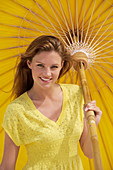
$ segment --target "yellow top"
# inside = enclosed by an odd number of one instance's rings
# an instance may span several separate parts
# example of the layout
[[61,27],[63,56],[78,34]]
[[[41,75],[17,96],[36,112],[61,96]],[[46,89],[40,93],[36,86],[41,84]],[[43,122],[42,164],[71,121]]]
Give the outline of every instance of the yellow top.
[[7,133],[17,146],[21,145],[25,145],[27,152],[28,157],[28,161],[23,170],[83,170],[81,160],[78,154],[78,144],[81,134],[83,130],[83,99],[82,92],[81,88],[77,85],[67,84],[60,84],[61,88],[63,92],[63,103],[62,110],[57,122],[51,120],[38,111],[32,101],[29,97],[26,92],[12,102],[8,107],[5,114],[3,123],[2,125]]

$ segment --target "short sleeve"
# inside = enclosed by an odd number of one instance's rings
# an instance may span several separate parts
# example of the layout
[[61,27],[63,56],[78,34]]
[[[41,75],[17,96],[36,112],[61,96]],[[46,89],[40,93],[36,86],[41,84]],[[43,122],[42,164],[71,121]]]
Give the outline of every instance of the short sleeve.
[[2,126],[3,127],[5,131],[17,146],[20,146],[21,145],[20,134],[19,132],[21,127],[20,126],[19,121],[20,123],[19,114],[19,110],[17,106],[17,104],[13,103],[8,106],[6,111],[4,117],[3,121]]

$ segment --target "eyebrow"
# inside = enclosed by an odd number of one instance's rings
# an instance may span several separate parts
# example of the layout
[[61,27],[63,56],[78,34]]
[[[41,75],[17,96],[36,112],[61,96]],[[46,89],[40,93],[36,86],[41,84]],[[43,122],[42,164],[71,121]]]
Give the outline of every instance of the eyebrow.
[[43,62],[37,61],[35,62],[41,63]]
[[[40,63],[44,65],[45,65],[45,64],[39,61],[36,61],[36,63]],[[56,63],[57,64],[51,64],[54,65],[60,65]]]
[[36,61],[36,63],[39,63],[44,65],[44,63]]

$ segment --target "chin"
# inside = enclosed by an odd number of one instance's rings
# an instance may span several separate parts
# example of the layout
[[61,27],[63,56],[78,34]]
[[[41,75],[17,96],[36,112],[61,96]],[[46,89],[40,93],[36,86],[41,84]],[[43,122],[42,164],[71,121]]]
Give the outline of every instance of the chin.
[[44,89],[51,88],[52,87],[54,83],[46,83],[48,84],[44,83],[46,84],[42,83],[44,84],[40,84],[40,88],[41,87]]

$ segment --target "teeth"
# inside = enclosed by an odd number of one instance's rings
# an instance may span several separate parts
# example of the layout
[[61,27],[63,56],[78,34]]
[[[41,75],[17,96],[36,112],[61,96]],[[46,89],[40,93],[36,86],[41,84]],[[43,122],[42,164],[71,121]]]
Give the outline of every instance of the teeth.
[[49,81],[51,79],[40,78],[45,81]]

